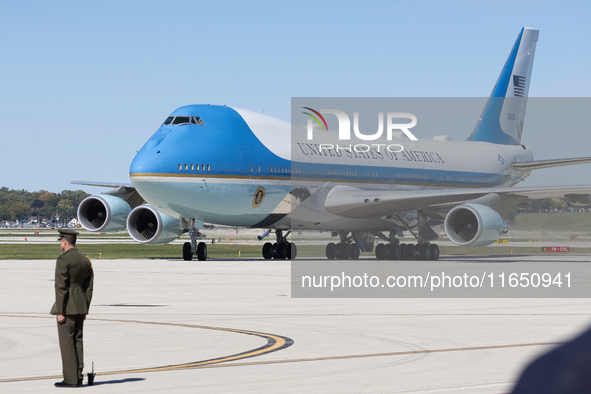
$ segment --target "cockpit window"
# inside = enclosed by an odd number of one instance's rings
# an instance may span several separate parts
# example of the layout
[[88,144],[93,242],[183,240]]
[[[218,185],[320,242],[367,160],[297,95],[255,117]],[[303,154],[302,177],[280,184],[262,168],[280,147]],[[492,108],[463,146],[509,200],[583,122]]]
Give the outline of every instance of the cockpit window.
[[190,123],[190,117],[186,116],[178,116],[176,117],[175,117],[172,123],[174,125],[179,125],[186,124]]
[[193,125],[194,124],[196,124],[202,126],[206,126],[200,117],[191,117]]
[[205,125],[201,118],[200,117],[186,116],[169,116],[162,125],[171,125],[169,124],[175,125],[196,124],[196,125],[205,126]]

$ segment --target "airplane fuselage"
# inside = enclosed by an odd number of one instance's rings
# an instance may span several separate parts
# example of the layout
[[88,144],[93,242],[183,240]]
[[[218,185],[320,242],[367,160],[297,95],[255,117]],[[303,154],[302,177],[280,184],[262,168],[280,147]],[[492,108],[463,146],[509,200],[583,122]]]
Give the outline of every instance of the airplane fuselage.
[[[510,163],[533,160],[532,150],[520,145],[506,145],[468,141],[411,140],[403,136],[393,141],[405,148],[400,152],[389,151],[384,145],[360,149],[345,144],[332,148],[294,136],[290,124],[262,114],[224,106],[192,105],[177,109],[171,117],[190,121],[183,124],[162,125],[137,154],[130,167],[130,177],[139,194],[151,205],[160,211],[175,218],[235,226],[270,228],[291,228],[296,222],[299,229],[332,230],[384,230],[390,225],[386,221],[342,218],[331,214],[324,209],[323,201],[331,188],[337,185],[345,185],[358,189],[398,190],[495,187],[512,186],[528,176],[530,172],[513,172]],[[297,189],[304,195],[299,202]]]

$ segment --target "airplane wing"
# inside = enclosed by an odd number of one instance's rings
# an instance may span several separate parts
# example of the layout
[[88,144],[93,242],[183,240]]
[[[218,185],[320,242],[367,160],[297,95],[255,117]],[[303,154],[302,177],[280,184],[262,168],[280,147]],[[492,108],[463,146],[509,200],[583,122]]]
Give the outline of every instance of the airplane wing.
[[89,181],[72,181],[71,184],[83,185],[90,186],[96,186],[114,188],[124,187],[129,188],[135,188],[133,184],[131,183],[113,183]]
[[528,171],[538,169],[578,164],[591,163],[591,157],[584,157],[580,158],[557,159],[553,160],[544,160],[512,163],[511,166],[514,171]]
[[[401,190],[397,191],[371,190],[363,190],[345,186],[337,186],[328,193],[325,203],[326,210],[335,215],[350,218],[364,218],[379,217],[417,210],[444,211],[462,203],[482,201],[483,205],[491,206],[496,205],[509,205],[516,207],[532,199],[553,198],[557,197],[564,198],[570,203],[578,205],[591,205],[591,186],[519,188],[515,187],[493,188],[478,188],[423,190]],[[504,210],[498,210],[502,214],[509,213]]]
[[119,197],[123,199],[133,208],[144,203],[144,199],[139,194],[132,183],[115,183],[87,181],[72,181],[71,184],[83,185],[90,186],[95,186],[113,188],[117,190],[111,190],[104,193],[103,194],[111,195]]

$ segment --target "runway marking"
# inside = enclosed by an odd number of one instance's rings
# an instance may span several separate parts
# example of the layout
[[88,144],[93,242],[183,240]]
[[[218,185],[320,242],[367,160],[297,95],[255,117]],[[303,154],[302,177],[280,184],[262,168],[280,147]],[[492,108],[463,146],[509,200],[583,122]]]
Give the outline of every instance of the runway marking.
[[[98,373],[95,375],[110,375],[149,372],[166,371],[193,368],[203,366],[255,357],[284,349],[294,344],[293,340],[287,337],[277,335],[244,330],[187,324],[156,322],[149,322],[130,320],[102,319],[86,319],[92,321],[100,321],[124,323],[146,324],[192,328],[222,331],[256,336],[267,339],[267,344],[249,351],[228,356],[205,360],[181,364],[149,368],[136,369]],[[0,383],[10,382],[40,380],[49,379],[59,379],[63,376],[57,376],[28,377],[22,378],[0,379]],[[48,318],[55,319],[51,316],[29,316],[7,315],[0,315],[0,317],[35,318]]]
[[233,363],[221,365],[205,366],[200,366],[190,367],[191,369],[202,368],[209,368],[226,367],[241,366],[260,365],[277,364],[303,362],[333,360],[390,356],[411,355],[419,354],[440,353],[447,352],[466,351],[485,350],[535,346],[556,345],[560,345],[564,342],[540,342],[538,343],[512,344],[506,345],[498,345],[471,347],[436,349],[429,349],[409,351],[392,352],[354,355],[331,356],[295,359],[263,361],[240,363]]

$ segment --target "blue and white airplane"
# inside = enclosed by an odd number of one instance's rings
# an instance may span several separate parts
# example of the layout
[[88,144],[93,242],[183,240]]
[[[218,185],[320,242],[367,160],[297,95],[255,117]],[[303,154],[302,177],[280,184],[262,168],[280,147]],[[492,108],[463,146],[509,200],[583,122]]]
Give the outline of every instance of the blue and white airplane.
[[[466,141],[453,142],[445,138],[411,140],[404,136],[404,152],[390,153],[373,151],[365,155],[319,149],[319,144],[292,141],[292,124],[259,113],[227,106],[191,105],[176,109],[137,153],[130,166],[131,184],[72,182],[78,184],[112,187],[111,191],[86,198],[78,207],[78,219],[85,229],[99,232],[118,231],[126,228],[133,239],[144,244],[168,243],[188,231],[192,240],[183,245],[183,258],[190,261],[195,254],[201,260],[207,259],[207,249],[198,232],[204,223],[266,229],[264,236],[274,231],[275,243],[268,242],[261,248],[264,258],[295,258],[296,248],[287,238],[292,230],[330,231],[340,236],[340,242],[327,244],[326,255],[329,259],[358,259],[360,251],[374,251],[377,259],[438,259],[440,249],[430,241],[438,237],[430,226],[442,223],[449,239],[459,245],[487,245],[498,239],[508,229],[502,217],[534,198],[561,197],[574,204],[591,205],[591,187],[513,187],[536,169],[591,162],[591,158],[534,161],[531,149],[520,144],[536,44],[539,30],[522,28],[475,129]],[[417,239],[417,244],[401,244],[399,237],[403,230],[410,230]],[[292,146],[299,148],[297,157],[292,157]]]

